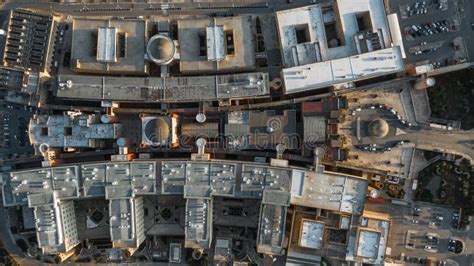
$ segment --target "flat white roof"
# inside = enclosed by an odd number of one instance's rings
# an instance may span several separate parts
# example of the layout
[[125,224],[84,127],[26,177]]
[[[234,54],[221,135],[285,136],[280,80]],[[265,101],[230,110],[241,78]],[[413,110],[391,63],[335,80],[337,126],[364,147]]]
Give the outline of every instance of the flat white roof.
[[298,194],[294,194],[293,186],[296,184],[292,182],[291,204],[336,211],[347,213],[351,213],[360,214],[363,209],[366,196],[367,186],[367,180],[332,172],[325,171],[323,172],[306,172],[303,180],[298,182],[298,186],[302,187],[301,191],[297,191]]
[[369,78],[397,72],[404,70],[404,65],[399,46],[367,53],[348,57],[329,61],[321,62],[284,69],[282,72],[287,94],[312,89],[330,86],[336,84]]
[[210,61],[214,61],[223,60],[225,59],[225,55],[224,50],[225,50],[224,37],[224,27],[222,26],[214,26],[210,27],[206,27],[207,50],[207,60]]
[[295,61],[298,61],[294,54],[293,47],[300,52],[304,53],[305,49],[304,44],[298,44],[295,29],[304,25],[308,25],[307,29],[309,34],[308,36],[310,40],[309,43],[314,43],[318,42],[319,44],[323,60],[325,60],[327,48],[323,14],[320,5],[313,5],[299,8],[281,11],[277,12],[277,24],[280,36],[280,42],[282,47],[283,57],[283,61],[285,65],[290,66],[300,65],[303,63],[295,64]]
[[337,0],[337,5],[339,12],[339,16],[344,34],[345,40],[345,44],[347,56],[352,55],[355,51],[353,40],[354,35],[359,31],[357,23],[356,14],[369,11],[372,27],[372,29],[381,29],[383,36],[385,47],[391,47],[390,35],[387,23],[386,14],[384,8],[383,0]]
[[116,40],[117,28],[105,27],[99,27],[98,30],[97,53],[97,60],[104,62],[116,62]]
[[360,230],[359,232],[359,236],[357,250],[357,255],[362,257],[369,258],[376,258],[378,254],[379,249],[380,233],[378,232],[364,230]]
[[323,237],[324,231],[324,227],[325,227],[324,223],[310,220],[303,220],[303,221],[300,234],[300,241],[299,246],[315,249],[317,249],[321,248],[322,244]]
[[[277,23],[282,51],[283,63],[289,67],[342,58],[356,54],[353,38],[360,30],[357,21],[357,15],[365,12],[369,13],[372,30],[381,30],[384,47],[391,47],[391,40],[383,0],[336,0],[334,11],[323,11],[322,6],[320,4],[276,12],[277,19]],[[328,46],[325,24],[334,22],[339,23],[344,34],[344,45],[330,48]],[[304,27],[307,25],[309,41],[305,43],[298,43],[296,29]],[[305,55],[310,54],[309,50],[314,51],[321,56],[309,59]],[[335,14],[338,10],[339,14]]]
[[397,13],[392,13],[394,14],[387,15],[388,22],[389,24],[390,32],[392,40],[394,46],[400,46],[401,48],[402,57],[406,59],[406,55],[403,43],[403,39],[401,31]]

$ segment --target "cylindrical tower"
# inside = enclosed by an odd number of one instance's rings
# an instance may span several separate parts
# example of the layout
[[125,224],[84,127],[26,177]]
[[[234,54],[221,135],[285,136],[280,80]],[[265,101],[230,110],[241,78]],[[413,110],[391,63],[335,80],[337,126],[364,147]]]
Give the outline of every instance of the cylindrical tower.
[[432,77],[425,78],[423,77],[418,79],[415,82],[414,88],[417,89],[425,89],[434,86],[435,84],[436,83],[434,78]]
[[146,50],[149,59],[155,63],[159,65],[166,65],[170,64],[173,60],[175,56],[177,50],[175,45],[172,39],[167,36],[158,34],[150,38],[147,45]]

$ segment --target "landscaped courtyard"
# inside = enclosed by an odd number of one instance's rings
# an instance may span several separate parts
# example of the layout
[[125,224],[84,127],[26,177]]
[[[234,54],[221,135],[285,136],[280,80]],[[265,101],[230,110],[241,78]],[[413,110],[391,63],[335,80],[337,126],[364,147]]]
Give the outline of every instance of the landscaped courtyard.
[[468,161],[463,159],[459,165],[457,165],[452,161],[438,160],[421,171],[418,176],[418,186],[415,195],[415,200],[450,206],[456,208],[462,208],[463,217],[474,214],[474,207],[472,204],[474,197],[474,181],[471,179],[472,169]]
[[469,129],[474,128],[474,108],[472,108],[472,104],[474,101],[474,70],[470,69],[465,69],[465,70],[453,72],[445,75],[440,75],[436,77],[436,85],[428,90],[430,105],[433,117],[461,121],[461,127],[468,130]]
[[452,205],[458,203],[460,203],[465,200],[470,200],[473,193],[471,193],[471,186],[469,169],[463,165],[456,166],[453,162],[441,160],[430,165],[420,172],[418,176],[418,188],[416,192],[415,197],[417,200],[430,202],[445,205]]

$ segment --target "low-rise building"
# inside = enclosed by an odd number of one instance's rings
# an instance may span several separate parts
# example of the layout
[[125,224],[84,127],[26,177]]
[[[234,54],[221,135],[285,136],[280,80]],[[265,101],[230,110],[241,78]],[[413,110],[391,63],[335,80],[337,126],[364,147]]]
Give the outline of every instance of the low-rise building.
[[296,130],[296,111],[292,110],[285,110],[282,114],[278,114],[275,110],[271,110],[261,111],[253,110],[251,111],[238,111],[228,113],[224,131],[227,140],[226,147],[233,149],[275,149],[278,144],[283,144],[286,149],[297,149],[299,146],[299,139]]
[[277,12],[277,25],[280,38],[284,68],[282,74],[287,94],[316,88],[327,87],[338,84],[361,80],[403,71],[404,67],[400,46],[391,47],[391,41],[383,1],[379,0],[366,0],[360,1],[338,0],[333,4],[320,4]]
[[106,114],[102,116],[93,114],[74,113],[73,112],[60,115],[53,115],[49,116],[37,115],[30,120],[29,129],[30,142],[38,148],[40,152],[45,152],[50,148],[95,148],[103,146],[105,140],[115,140],[121,136],[121,129],[122,125],[118,123],[112,123]]
[[254,38],[252,16],[237,16],[235,17],[215,17],[203,19],[183,20],[178,20],[178,37],[180,44],[180,71],[183,73],[201,73],[223,71],[235,71],[250,70],[255,68],[255,42]]
[[364,212],[360,219],[351,231],[347,248],[346,259],[349,261],[371,264],[383,264],[385,259],[385,255],[390,226],[390,217],[386,214],[364,211]]
[[210,76],[158,77],[117,77],[74,75],[58,75],[55,91],[57,97],[70,100],[113,101],[140,102],[181,102],[214,101],[232,99],[245,99],[257,97],[264,97],[269,96],[268,73],[256,72],[254,73],[230,74],[226,75]]
[[117,74],[131,74],[142,75],[148,73],[148,65],[145,59],[147,32],[147,25],[145,20],[137,19],[120,19],[114,18],[106,19],[74,18],[72,26],[71,66],[74,71],[81,72]]
[[22,9],[10,10],[8,25],[7,36],[3,54],[3,65],[5,66],[40,72],[49,72],[53,55],[53,49],[56,36],[56,24],[52,15],[37,11]]

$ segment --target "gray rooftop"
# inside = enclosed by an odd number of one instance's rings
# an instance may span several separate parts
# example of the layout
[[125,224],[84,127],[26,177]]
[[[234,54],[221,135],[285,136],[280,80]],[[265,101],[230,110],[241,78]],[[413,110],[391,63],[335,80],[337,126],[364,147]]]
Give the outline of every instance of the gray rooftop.
[[184,246],[191,248],[209,248],[212,234],[212,199],[207,199],[189,198],[186,202],[185,233],[186,241]]
[[367,189],[367,181],[353,177],[323,171],[313,172],[291,167],[283,168],[260,164],[237,161],[222,161],[216,160],[205,162],[184,160],[182,161],[139,160],[130,162],[106,162],[11,172],[4,180],[3,186],[4,204],[9,206],[26,204],[28,197],[31,206],[40,209],[58,200],[88,197],[104,197],[110,201],[109,211],[111,219],[110,228],[115,247],[134,247],[143,241],[143,204],[140,195],[181,194],[187,199],[185,224],[186,247],[209,248],[213,225],[212,218],[213,196],[237,197],[246,197],[262,199],[259,228],[258,249],[262,252],[277,254],[282,253],[283,237],[287,208],[291,204],[307,206],[350,213],[361,213]]
[[99,164],[92,164],[82,165],[81,167],[83,187],[84,187],[84,196],[89,197],[105,197],[105,193],[106,171],[106,163],[101,163]]
[[37,221],[37,234],[38,246],[42,248],[52,246],[59,246],[61,243],[60,237],[60,233],[56,227],[57,225],[56,221],[57,217],[56,216],[56,207],[52,204],[50,205],[45,205],[35,208],[34,212],[34,216]]
[[[363,210],[368,185],[367,180],[352,176],[336,173],[324,171],[306,172],[305,178],[293,179],[292,189],[295,189],[291,199],[292,204],[337,211],[348,213],[361,214]],[[299,191],[296,187],[300,187]]]
[[323,142],[327,139],[326,136],[326,126],[327,128],[326,118],[323,116],[304,116],[303,118],[304,136],[304,142],[307,143]]
[[[208,72],[238,70],[247,70],[255,68],[255,41],[253,36],[252,19],[250,16],[241,16],[237,17],[216,17],[203,19],[181,20],[178,21],[178,37],[180,44],[180,71],[184,73],[197,72]],[[219,26],[222,26],[224,40],[215,35],[215,30],[209,30],[222,28]],[[232,36],[232,42],[227,39],[228,35]],[[212,55],[213,52],[221,55],[220,56]],[[215,61],[218,56],[221,60]],[[200,38],[203,39],[200,43]]]
[[262,204],[261,209],[259,225],[259,230],[257,242],[257,251],[261,253],[281,254],[283,251],[283,244],[285,228],[285,224],[287,211],[287,207],[278,205],[268,204]]
[[[183,190],[186,197],[202,197],[207,198],[213,196],[221,196],[262,198],[264,189],[277,191],[288,192],[290,191],[292,172],[303,172],[300,170],[279,168],[261,164],[249,164],[241,162],[221,161],[215,161],[203,163],[199,162],[179,161],[163,161],[161,168],[161,193],[166,194],[183,194]],[[184,191],[185,183],[188,187]]]
[[378,264],[383,264],[385,257],[387,245],[387,240],[389,236],[390,219],[389,215],[376,212],[365,211],[358,221],[359,224],[350,231],[348,244],[346,251],[346,261],[355,261],[361,263]]
[[293,110],[286,110],[280,115],[273,110],[260,111],[258,110],[251,110],[249,111],[237,111],[228,113],[224,131],[227,139],[227,143],[230,148],[245,149],[255,148],[266,149],[275,149],[277,144],[284,144],[287,149],[298,149],[298,140],[296,136],[296,112]]
[[[161,101],[170,102],[184,102],[204,100],[236,99],[268,95],[269,91],[268,84],[268,74],[258,72],[254,73],[237,74],[214,76],[174,77],[158,78],[160,77],[110,77],[75,75],[58,75],[58,79],[56,91],[56,96],[60,98],[71,99],[84,99],[96,101],[107,100],[153,102]],[[67,81],[70,81],[71,87],[66,86]]]
[[65,199],[68,198],[76,198],[79,194],[79,175],[77,166],[62,166],[64,167],[44,168],[22,171],[10,172],[10,175],[4,180],[3,189],[4,203],[6,206],[26,204],[28,194],[45,193],[51,193],[56,190],[57,197]]
[[[72,44],[71,65],[74,70],[84,72],[97,72],[123,74],[144,74],[148,71],[145,59],[146,22],[143,20],[98,19],[84,18],[74,18],[72,27],[73,35]],[[119,48],[119,52],[114,50]],[[124,53],[120,53],[121,48]],[[123,45],[125,47],[117,47]]]
[[39,74],[36,72],[25,71],[18,69],[4,67],[0,67],[0,88],[5,89],[9,91],[22,93],[32,95],[30,94],[34,94],[38,91],[39,83]]
[[122,240],[131,240],[133,236],[132,220],[134,219],[133,214],[134,214],[133,205],[133,199],[112,199],[109,203],[110,221],[111,241]]
[[77,231],[73,201],[65,201],[57,202],[55,199],[56,195],[52,192],[36,194],[29,194],[28,196],[29,207],[33,208],[34,220],[38,245],[47,254],[54,254],[60,252],[65,252],[80,243],[79,242]]
[[[203,186],[208,187],[209,192],[213,195],[230,196],[234,196],[235,192],[235,168],[236,168],[235,164],[224,164],[202,163],[186,163],[186,177],[185,198],[190,194],[193,194],[193,190],[197,187]],[[200,196],[199,194],[194,196]]]
[[308,248],[317,249],[321,248],[323,240],[323,237],[325,225],[323,222],[314,221],[312,220],[308,220],[304,219],[302,224],[300,232],[299,246]]
[[100,123],[100,116],[94,114],[90,114],[72,113],[74,114],[36,116],[30,120],[29,130],[30,140],[33,145],[39,145],[44,143],[51,147],[100,147],[99,140],[112,139],[118,138],[121,134],[121,124],[104,124]]
[[360,230],[359,233],[359,237],[358,241],[357,252],[356,252],[358,256],[370,258],[375,258],[377,257],[380,238],[380,233],[375,231],[364,230]]
[[155,162],[144,162],[122,163],[110,163],[106,164],[106,198],[109,199],[130,198],[137,194],[154,194],[156,191],[155,183],[156,178],[155,173]]

